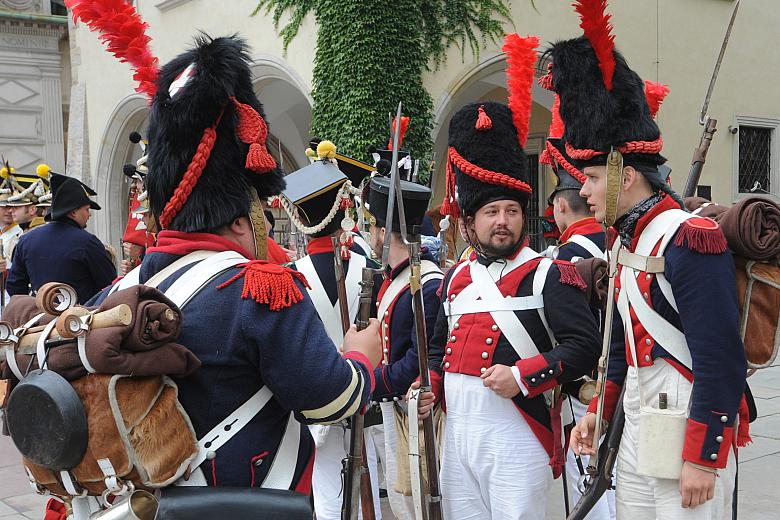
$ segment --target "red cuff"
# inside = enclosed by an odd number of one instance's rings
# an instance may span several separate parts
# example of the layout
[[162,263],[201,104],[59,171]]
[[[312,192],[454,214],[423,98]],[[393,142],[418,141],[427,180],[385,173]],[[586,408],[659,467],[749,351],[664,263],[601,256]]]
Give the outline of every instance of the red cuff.
[[[611,381],[607,380],[605,387],[605,393],[603,419],[609,422],[613,416],[618,403],[621,387]],[[587,411],[591,413],[597,413],[598,396],[594,396],[590,403]]]
[[374,368],[370,362],[366,355],[361,352],[357,351],[350,351],[343,354],[342,357],[345,359],[350,359],[359,363],[363,364],[366,368],[369,375],[370,381],[370,392],[373,393],[375,388]]
[[732,446],[733,427],[727,427],[721,418],[728,416],[717,412],[712,412],[707,425],[688,418],[685,443],[682,455],[684,460],[701,465],[721,469],[726,467],[730,450]]
[[528,391],[527,397],[535,397],[555,387],[557,383],[556,379],[562,374],[562,366],[561,362],[555,362],[550,364],[541,353],[531,358],[523,359],[519,360],[516,364],[520,372],[521,378]]

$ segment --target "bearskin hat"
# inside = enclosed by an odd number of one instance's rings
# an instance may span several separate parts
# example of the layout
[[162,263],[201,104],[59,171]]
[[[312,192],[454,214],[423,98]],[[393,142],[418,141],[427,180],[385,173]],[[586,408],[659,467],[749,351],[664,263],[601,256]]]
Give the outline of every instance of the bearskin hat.
[[645,85],[641,78],[630,68],[622,54],[615,49],[610,15],[605,14],[607,0],[577,0],[573,5],[580,15],[584,36],[554,43],[547,52],[552,61],[547,85],[560,96],[560,114],[565,126],[563,138],[567,153],[580,168],[593,164],[604,164],[610,148],[615,147],[622,153],[626,164],[655,166],[666,162],[660,153],[663,145],[659,128],[653,118],[645,96]]
[[[449,127],[450,167],[454,175],[456,200],[462,214],[468,216],[474,215],[479,208],[492,201],[504,199],[517,200],[523,207],[527,206],[530,195],[530,187],[526,190],[513,189],[503,184],[493,184],[483,181],[483,177],[472,175],[472,171],[496,172],[527,185],[529,174],[526,156],[519,143],[511,112],[508,106],[497,102],[471,103],[460,109],[452,118]],[[481,120],[489,120],[490,124],[477,124]]]
[[226,225],[236,218],[249,213],[254,187],[261,199],[279,194],[286,184],[266,146],[268,132],[261,103],[254,93],[249,66],[250,60],[248,48],[244,40],[235,36],[216,38],[202,35],[196,39],[195,47],[178,56],[161,68],[152,104],[148,135],[151,145],[149,149],[147,187],[151,208],[164,228],[185,232],[212,231]]

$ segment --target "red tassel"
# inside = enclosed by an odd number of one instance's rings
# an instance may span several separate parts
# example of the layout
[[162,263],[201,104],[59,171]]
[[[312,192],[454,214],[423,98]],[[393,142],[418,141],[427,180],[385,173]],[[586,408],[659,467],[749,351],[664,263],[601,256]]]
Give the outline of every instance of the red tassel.
[[478,109],[478,116],[475,127],[479,131],[486,131],[492,129],[492,121],[485,111],[482,104]]
[[749,432],[749,411],[746,399],[743,393],[739,409],[739,420],[737,436],[737,447],[744,447],[753,442]]
[[272,264],[262,260],[254,260],[242,265],[243,269],[229,280],[217,287],[217,289],[222,289],[242,277],[244,278],[244,284],[242,292],[242,299],[253,298],[257,303],[269,305],[270,311],[279,311],[303,300],[303,295],[294,280],[298,280],[308,288],[309,284],[301,273],[280,265]]
[[692,250],[702,254],[720,254],[725,252],[728,247],[727,241],[719,225],[713,220],[703,217],[696,217],[683,222],[679,229],[675,238],[675,245],[679,247],[685,247],[687,242],[687,247]]
[[553,455],[550,460],[549,465],[552,467],[553,477],[555,480],[561,476],[566,460],[566,454],[562,439],[563,434],[561,414],[562,400],[559,400],[557,404],[550,409],[551,427],[553,435]]
[[448,158],[446,170],[446,177],[445,181],[446,185],[446,192],[441,207],[440,212],[443,216],[448,215],[455,219],[460,218],[460,210],[455,199],[455,178],[454,173],[452,170],[452,165],[450,160]]
[[262,144],[255,142],[250,145],[246,160],[245,167],[248,169],[257,173],[267,173],[271,171],[276,167],[276,163],[274,159]]
[[645,80],[645,94],[648,105],[650,109],[650,113],[653,118],[655,118],[665,98],[670,91],[669,87],[665,84],[649,81],[651,80]]
[[574,264],[570,262],[561,260],[557,260],[553,262],[558,266],[560,273],[560,284],[569,285],[577,288],[583,291],[587,290],[587,286],[582,278],[579,274]]
[[345,197],[341,199],[339,206],[340,209],[343,210],[354,207],[354,203],[353,202],[350,198],[346,197]]
[[257,173],[267,173],[276,168],[276,162],[268,151],[265,144],[267,137],[268,129],[265,121],[255,109],[249,105],[240,102],[234,97],[231,98],[239,119],[236,130],[236,134],[242,142],[250,145],[245,164],[246,168]]

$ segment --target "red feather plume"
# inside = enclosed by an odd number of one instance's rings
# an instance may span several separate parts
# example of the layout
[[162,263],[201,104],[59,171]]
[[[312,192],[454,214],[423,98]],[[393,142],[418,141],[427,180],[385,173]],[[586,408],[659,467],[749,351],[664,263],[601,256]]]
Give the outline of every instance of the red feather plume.
[[130,2],[123,0],[65,0],[66,6],[72,10],[74,22],[80,20],[92,30],[100,33],[99,39],[107,45],[107,49],[121,62],[129,63],[134,70],[133,78],[139,85],[135,91],[144,93],[151,99],[156,91],[156,81],[158,73],[158,59],[152,54],[149,44],[151,39],[146,33],[147,26]]
[[508,34],[505,39],[503,47],[507,61],[507,81],[509,96],[508,103],[513,117],[513,121],[517,131],[520,146],[524,148],[528,134],[532,103],[532,90],[535,74],[535,65],[537,58],[536,50],[539,44],[539,38],[535,36],[529,36],[523,39],[517,34]]
[[645,80],[645,96],[650,109],[651,116],[655,118],[665,98],[670,91],[669,87],[664,84]]
[[562,138],[565,128],[564,123],[561,118],[559,110],[560,106],[560,98],[556,93],[554,103],[551,110],[552,117],[550,126],[548,132],[548,138]]
[[613,85],[613,77],[615,69],[615,61],[613,52],[615,36],[611,34],[613,27],[610,14],[606,14],[607,0],[576,0],[573,5],[580,17],[581,22],[580,26],[595,51],[601,71],[604,84],[608,91],[612,91]]
[[[405,134],[408,128],[411,119],[407,116],[402,116],[401,120],[398,143],[399,149],[402,145]],[[393,121],[392,126],[393,132],[396,132],[397,126],[397,117]],[[393,139],[391,138],[388,143],[387,149],[392,151],[393,147]]]

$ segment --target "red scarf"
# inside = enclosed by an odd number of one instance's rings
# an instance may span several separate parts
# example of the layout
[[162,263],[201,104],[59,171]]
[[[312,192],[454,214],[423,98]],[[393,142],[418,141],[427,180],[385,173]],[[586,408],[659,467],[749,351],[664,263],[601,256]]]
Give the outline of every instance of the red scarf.
[[562,244],[568,242],[573,235],[586,235],[604,232],[602,225],[598,223],[594,217],[586,217],[571,224],[561,235],[559,241]]
[[171,254],[181,256],[200,250],[215,251],[219,252],[224,251],[235,251],[250,260],[255,259],[255,254],[249,252],[235,242],[218,235],[209,233],[189,233],[177,231],[164,230],[159,233],[157,243],[154,247],[149,248],[147,252],[152,253],[157,252]]

